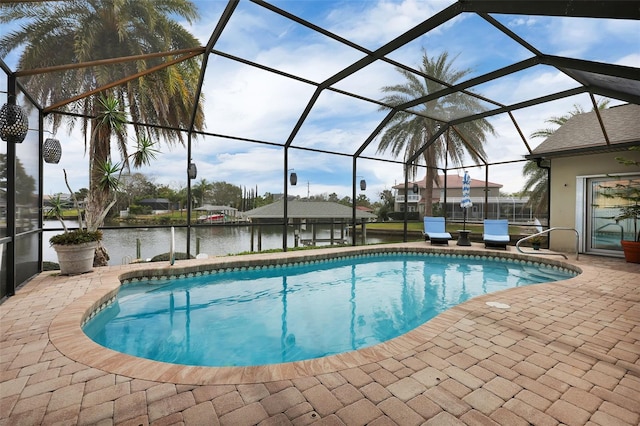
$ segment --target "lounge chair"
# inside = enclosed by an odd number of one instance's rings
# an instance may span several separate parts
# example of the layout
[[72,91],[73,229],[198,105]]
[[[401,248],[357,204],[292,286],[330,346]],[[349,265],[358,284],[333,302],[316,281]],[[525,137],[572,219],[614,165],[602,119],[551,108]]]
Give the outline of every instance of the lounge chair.
[[445,227],[445,217],[424,217],[424,230],[423,234],[425,239],[425,241],[430,240],[431,244],[447,244],[448,246],[448,241],[452,239],[451,233],[446,232]]
[[484,224],[483,240],[485,244],[485,248],[492,247],[501,248],[506,250],[506,246],[510,241],[510,237],[508,227],[508,220],[504,219],[499,219],[495,220],[485,219]]

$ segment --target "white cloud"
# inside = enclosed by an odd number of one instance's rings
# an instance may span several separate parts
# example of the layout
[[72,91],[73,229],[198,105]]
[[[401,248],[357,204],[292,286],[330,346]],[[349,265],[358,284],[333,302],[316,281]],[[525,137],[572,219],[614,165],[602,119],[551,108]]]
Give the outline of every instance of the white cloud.
[[473,91],[487,97],[508,105],[574,88],[579,84],[563,73],[549,66],[539,65],[529,69],[491,82],[481,86],[474,87]]
[[552,31],[548,34],[550,42],[554,45],[555,49],[552,53],[560,56],[577,57],[583,57],[584,53],[595,44],[599,42],[603,36],[601,29],[602,25],[595,20],[572,18],[563,18],[555,20],[560,21],[560,25],[554,26]]
[[[380,100],[383,96],[380,90],[382,86],[398,84],[403,82],[403,77],[392,65],[381,62],[374,62],[342,80],[335,85],[336,88],[347,91],[352,93],[356,93],[374,100]],[[419,52],[412,56],[414,58],[420,58],[421,54]],[[416,67],[416,61],[414,61],[409,64]]]
[[538,20],[534,17],[516,17],[518,18],[511,19],[506,25],[512,28],[525,27],[531,27],[535,26],[538,22]]
[[[452,1],[429,1],[407,0],[398,2],[397,1],[383,1],[364,3],[355,2],[351,5],[347,3],[340,3],[340,8],[332,12],[328,17],[328,22],[330,30],[346,38],[371,49],[375,49],[395,38],[450,5]],[[352,19],[355,15],[359,19]]]
[[624,42],[629,42],[629,36],[633,39],[633,35],[635,34],[636,48],[640,49],[638,45],[638,39],[640,32],[640,22],[635,20],[609,19],[602,21],[601,26],[604,34],[618,39]]
[[301,84],[270,73],[266,73],[252,68],[231,66],[225,68],[222,62],[215,64],[209,73],[203,91],[205,95],[205,115],[208,132],[283,143],[290,131],[314,90],[313,86]]
[[640,68],[640,51],[635,53],[634,53],[624,56],[617,61],[614,64],[621,65],[632,67]]
[[[207,132],[284,143],[313,94],[315,87],[212,55],[204,86]],[[320,82],[358,60],[363,54],[270,13],[251,2],[241,2],[215,48],[315,81]],[[565,55],[640,67],[640,54],[637,41],[639,22],[536,17],[521,17],[507,21],[507,25],[544,53]],[[321,2],[282,4],[283,8],[315,8],[313,22],[370,49],[379,47],[448,6],[453,1],[385,0],[364,2]],[[258,182],[260,192],[282,192],[284,181],[283,148],[219,138],[199,137],[193,148],[193,157],[198,167],[198,177],[252,187]],[[362,101],[327,92],[322,94],[296,138],[294,145],[351,153],[361,144],[386,114]],[[480,64],[486,68],[502,66],[502,61],[522,59],[523,48],[516,49],[513,42],[504,37],[504,44],[495,44],[500,32],[479,30],[467,32],[484,38],[476,40],[464,39],[464,27],[482,20],[461,16],[397,52],[392,56],[415,68],[420,61],[421,47],[427,48],[430,56],[439,53],[439,49],[451,49],[452,55],[462,52],[456,65],[474,67]],[[352,159],[291,148],[289,152],[289,167],[295,168],[299,176],[298,195],[306,196],[305,182],[309,182],[312,193],[335,193],[351,196]],[[577,86],[573,80],[551,67],[537,66],[531,69],[474,89],[507,105]],[[58,135],[63,145],[63,158],[60,165],[45,165],[45,193],[65,191],[61,168],[67,168],[73,190],[88,186],[88,169],[82,136],[75,131],[71,136]],[[391,65],[375,63],[338,83],[336,87],[375,99],[381,98],[380,87],[400,82],[402,78]],[[526,150],[518,132],[507,115],[489,118],[499,134],[488,141],[487,150],[490,161],[507,161],[522,158]],[[576,102],[591,109],[589,98],[585,95],[513,112],[522,131],[532,147],[540,143],[529,139],[530,132],[546,126],[544,121],[552,116],[566,114]],[[186,149],[176,146],[170,152],[166,147],[152,168],[142,169],[158,183],[186,185]],[[402,165],[358,159],[358,175],[363,175],[368,183],[367,195],[374,201],[378,192],[403,180]],[[201,1],[200,5],[201,19],[190,28],[205,46],[226,2]],[[505,184],[504,191],[513,192],[521,188],[520,163],[492,168],[489,180]],[[365,152],[375,152],[376,140]],[[505,46],[503,51],[496,51],[496,45]]]

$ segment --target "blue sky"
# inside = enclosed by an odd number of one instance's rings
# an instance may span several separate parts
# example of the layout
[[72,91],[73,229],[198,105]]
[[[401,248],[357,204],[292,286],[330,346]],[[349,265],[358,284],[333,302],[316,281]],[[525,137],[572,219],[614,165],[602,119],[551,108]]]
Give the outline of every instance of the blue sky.
[[[206,130],[211,133],[284,143],[316,87],[236,63],[218,56],[211,56],[204,85]],[[241,1],[215,49],[316,82],[322,81],[361,58],[362,53],[272,13],[250,2]],[[546,54],[640,67],[640,23],[631,21],[543,17],[492,16]],[[299,1],[273,1],[277,6],[371,50],[378,48],[449,5],[450,1]],[[391,53],[388,57],[417,69],[424,49],[430,57],[448,51],[457,69],[469,69],[469,79],[533,56],[477,15],[466,13]],[[283,155],[281,148],[226,139],[206,137],[196,139],[192,156],[198,167],[198,180],[221,181],[258,189],[259,194],[284,192]],[[294,145],[317,149],[351,153],[360,146],[386,114],[375,105],[331,92],[324,92],[294,140]],[[299,185],[289,188],[290,194],[302,196],[334,192],[342,196],[351,195],[352,158],[293,149],[289,153],[289,165],[298,175]],[[502,80],[475,87],[473,91],[506,104],[577,87],[575,82],[551,67],[536,66]],[[70,135],[61,130],[57,135],[63,145],[63,158],[60,165],[45,165],[45,193],[65,191],[61,170],[67,168],[74,190],[87,185],[83,138],[76,130]],[[545,119],[567,113],[576,104],[587,110],[592,108],[587,94],[513,112],[530,146],[536,147],[541,141],[528,137],[535,130],[547,127]],[[381,86],[402,83],[402,78],[392,65],[377,62],[339,83],[334,87],[375,99],[381,99]],[[488,119],[498,133],[487,141],[486,151],[490,162],[518,160],[528,153],[508,115],[500,115]],[[181,147],[166,148],[152,167],[139,170],[158,184],[185,187],[186,151]],[[368,182],[367,196],[374,202],[378,193],[403,180],[402,165],[359,159],[356,173]],[[197,2],[201,19],[188,27],[205,45],[227,2],[202,0]],[[516,192],[522,187],[521,163],[490,167],[489,180],[503,184],[504,192]],[[370,157],[389,158],[388,154],[377,153],[375,140],[364,153]],[[473,178],[484,179],[484,168],[467,167]],[[15,54],[4,60],[15,68]],[[612,99],[611,105],[622,103]]]

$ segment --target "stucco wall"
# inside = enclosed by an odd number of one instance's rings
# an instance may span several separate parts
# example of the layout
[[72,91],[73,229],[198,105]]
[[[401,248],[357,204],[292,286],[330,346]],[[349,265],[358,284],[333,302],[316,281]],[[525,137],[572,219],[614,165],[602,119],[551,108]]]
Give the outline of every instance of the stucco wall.
[[[640,161],[640,151],[627,151],[571,157],[556,158],[551,161],[550,227],[563,227],[576,228],[576,177],[588,175],[602,175],[620,173],[640,173],[640,169],[636,167],[621,165],[614,158],[619,156]],[[566,231],[557,231],[552,233],[550,244],[552,250],[567,252],[574,252],[575,242],[575,233]],[[583,211],[587,211],[585,205]]]

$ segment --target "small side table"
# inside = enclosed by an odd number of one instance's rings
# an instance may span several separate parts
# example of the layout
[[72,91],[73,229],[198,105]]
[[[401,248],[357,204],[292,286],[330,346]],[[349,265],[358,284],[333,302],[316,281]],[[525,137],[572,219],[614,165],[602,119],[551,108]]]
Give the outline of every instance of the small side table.
[[469,239],[469,235],[471,231],[467,230],[458,230],[459,234],[459,237],[457,243],[458,246],[471,246],[471,243]]

